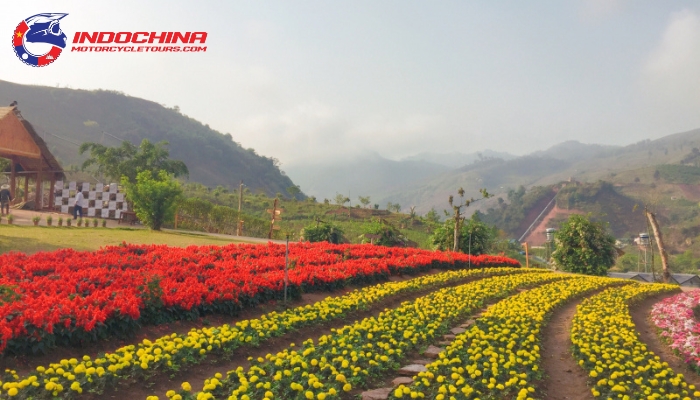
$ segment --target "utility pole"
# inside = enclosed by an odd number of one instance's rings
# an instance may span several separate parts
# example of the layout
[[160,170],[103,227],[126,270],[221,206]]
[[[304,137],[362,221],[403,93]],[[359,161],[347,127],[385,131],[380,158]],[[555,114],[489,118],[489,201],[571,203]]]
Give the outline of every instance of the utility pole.
[[244,185],[242,181],[241,180],[239,187],[239,194],[238,211],[238,215],[237,232],[236,236],[241,236],[242,234],[242,226],[243,222],[241,217],[241,213],[242,203],[243,194],[242,190]]

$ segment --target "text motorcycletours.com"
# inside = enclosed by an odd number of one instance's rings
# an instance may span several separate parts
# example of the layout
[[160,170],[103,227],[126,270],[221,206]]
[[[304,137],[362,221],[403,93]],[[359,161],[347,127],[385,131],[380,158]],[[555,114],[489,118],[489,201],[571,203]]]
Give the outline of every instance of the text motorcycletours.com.
[[[206,52],[208,47],[191,44],[206,44],[207,32],[90,32],[75,32],[71,47],[71,52]],[[190,44],[190,46],[184,45],[165,46],[161,44],[179,44]],[[85,46],[76,46],[76,44],[89,44]]]

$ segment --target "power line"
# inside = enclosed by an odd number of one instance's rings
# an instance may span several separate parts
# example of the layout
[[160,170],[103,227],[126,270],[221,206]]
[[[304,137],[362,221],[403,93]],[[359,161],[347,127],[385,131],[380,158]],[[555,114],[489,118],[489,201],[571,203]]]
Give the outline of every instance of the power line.
[[52,133],[48,133],[51,135],[63,140],[72,144],[78,147],[80,147],[80,144],[74,142],[68,139],[58,135]]
[[103,129],[102,133],[112,137],[116,139],[121,141],[125,141],[125,139],[120,138],[116,136],[106,132]]

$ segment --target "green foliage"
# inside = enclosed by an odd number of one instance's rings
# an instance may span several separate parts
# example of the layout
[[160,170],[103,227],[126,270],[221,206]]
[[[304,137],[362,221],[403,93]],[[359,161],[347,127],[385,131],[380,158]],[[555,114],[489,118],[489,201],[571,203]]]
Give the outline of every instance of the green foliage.
[[160,230],[164,223],[173,221],[177,204],[182,195],[182,189],[179,183],[175,180],[165,171],[160,171],[155,178],[150,170],[145,170],[137,174],[135,183],[130,182],[127,176],[122,176],[121,183],[126,188],[126,196],[133,204],[134,210],[139,220],[153,230]]
[[578,215],[571,215],[567,221],[563,223],[555,235],[555,248],[552,257],[556,264],[566,271],[583,274],[605,276],[610,267],[615,264],[615,251],[614,247],[615,239],[607,233],[607,226],[601,222],[592,222],[589,217]]
[[560,190],[557,196],[557,205],[562,208],[567,209],[582,208],[585,204],[595,202],[597,198],[601,193],[614,190],[612,183],[600,180],[593,184],[571,185],[565,187]]
[[378,239],[370,239],[363,237],[362,242],[367,243],[372,242],[377,245],[387,246],[391,247],[396,246],[406,246],[408,241],[404,235],[399,230],[386,220],[382,219],[374,219],[364,225],[362,229],[363,235],[379,235]]
[[98,172],[112,179],[119,180],[125,176],[131,184],[136,182],[137,174],[143,171],[149,171],[156,176],[161,170],[176,177],[189,175],[188,167],[181,161],[169,159],[169,151],[164,147],[169,143],[164,141],[153,144],[147,139],[143,139],[138,147],[127,141],[123,141],[120,147],[109,147],[96,143],[87,142],[82,144],[78,150],[81,155],[89,150],[90,156],[83,164],[81,168],[85,169],[95,166]]
[[659,176],[667,182],[685,184],[695,184],[700,182],[700,167],[696,166],[682,165],[675,165],[665,164],[663,165],[657,165],[657,171],[659,172]]
[[350,202],[350,199],[342,194],[338,193],[336,193],[336,195],[334,199],[335,204],[337,205],[344,206],[344,204]]
[[10,285],[0,285],[0,305],[10,303],[21,299],[21,295],[16,292],[16,286]]
[[700,304],[698,304],[692,307],[692,309],[693,315],[696,321],[700,322]]
[[243,236],[260,237],[266,237],[269,231],[269,220],[265,220],[243,213],[239,215],[237,209],[223,205],[219,205],[205,199],[194,197],[190,197],[182,200],[178,205],[178,228],[190,230],[227,234],[233,235],[237,233],[237,225],[239,220],[243,221],[243,228],[242,232]]
[[321,222],[322,223],[308,225],[302,229],[301,234],[302,239],[311,242],[318,242],[325,241],[336,244],[341,244],[344,240],[343,231],[337,226],[331,223]]
[[[484,254],[489,252],[496,239],[497,233],[495,229],[480,221],[476,214],[470,219],[466,219],[460,224],[459,243],[459,252],[468,253],[474,255]],[[434,249],[439,250],[452,250],[454,242],[454,219],[447,219],[442,225],[436,228],[431,238],[431,242]]]
[[363,206],[363,207],[367,208],[371,202],[371,200],[370,196],[358,196],[359,201]]
[[679,254],[674,257],[671,263],[673,272],[681,272],[697,274],[700,267],[700,259],[696,258],[691,250],[687,250],[683,253]]
[[627,252],[616,260],[615,269],[621,272],[637,271],[638,267],[639,257],[635,254],[631,252]]
[[397,213],[401,212],[401,205],[397,203],[388,202],[386,208],[389,211]]
[[299,186],[297,185],[293,185],[288,187],[287,187],[286,191],[289,193],[292,199],[296,199],[299,194],[301,193],[301,190]]
[[436,226],[440,224],[441,220],[441,218],[438,212],[433,208],[431,208],[431,210],[422,218],[425,223],[430,227],[434,228]]

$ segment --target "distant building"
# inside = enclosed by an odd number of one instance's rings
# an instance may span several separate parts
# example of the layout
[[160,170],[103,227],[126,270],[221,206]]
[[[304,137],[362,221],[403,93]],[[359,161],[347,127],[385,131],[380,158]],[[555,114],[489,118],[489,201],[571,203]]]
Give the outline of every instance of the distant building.
[[[670,283],[690,287],[700,287],[700,276],[692,274],[686,274],[674,273],[670,275]],[[609,272],[608,276],[612,278],[631,279],[640,282],[648,282],[646,283],[654,282],[654,275],[650,273],[636,272]],[[656,282],[662,282],[662,274],[656,274]]]

